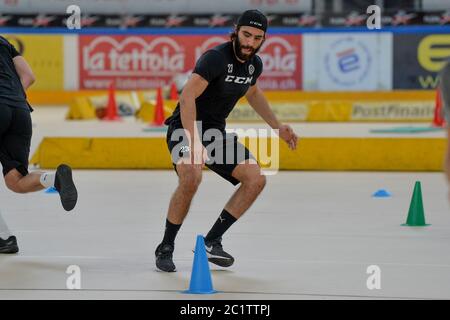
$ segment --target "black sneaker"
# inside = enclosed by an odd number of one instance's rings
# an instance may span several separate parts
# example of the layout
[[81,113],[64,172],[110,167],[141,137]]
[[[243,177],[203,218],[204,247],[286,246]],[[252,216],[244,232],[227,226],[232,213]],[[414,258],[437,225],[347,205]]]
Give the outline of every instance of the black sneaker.
[[208,259],[208,261],[222,267],[230,267],[234,262],[234,258],[229,254],[223,250],[222,243],[221,245],[222,238],[218,238],[210,241],[205,241],[205,247]]
[[174,272],[176,271],[176,267],[173,262],[173,258],[174,246],[170,244],[166,244],[160,243],[162,244],[159,244],[155,252],[156,264],[157,268],[162,271],[167,272]]
[[57,167],[55,178],[55,188],[59,193],[61,200],[62,205],[65,210],[68,211],[72,210],[75,206],[77,202],[77,190],[74,184],[72,177],[72,170],[68,165],[62,164]]
[[0,238],[0,253],[9,254],[17,253],[19,250],[17,243],[17,240],[15,236],[11,236],[6,240],[2,240],[4,239]]

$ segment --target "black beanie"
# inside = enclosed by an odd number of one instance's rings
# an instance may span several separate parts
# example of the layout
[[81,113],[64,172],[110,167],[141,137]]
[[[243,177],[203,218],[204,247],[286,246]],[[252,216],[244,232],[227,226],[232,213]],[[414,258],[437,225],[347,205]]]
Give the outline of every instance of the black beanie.
[[268,24],[266,16],[264,14],[257,10],[247,10],[239,17],[237,23],[237,27],[244,26],[249,26],[257,28],[266,32],[267,28],[267,24]]

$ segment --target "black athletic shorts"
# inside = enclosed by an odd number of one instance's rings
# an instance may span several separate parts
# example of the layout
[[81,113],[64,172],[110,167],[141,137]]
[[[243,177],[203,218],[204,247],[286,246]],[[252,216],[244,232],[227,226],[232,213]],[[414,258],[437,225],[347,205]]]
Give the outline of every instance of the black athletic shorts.
[[0,159],[3,169],[3,175],[6,175],[11,169],[17,169],[25,177],[28,173],[28,168],[30,148],[32,133],[32,124],[30,111],[25,109],[9,106],[4,104],[0,104]]
[[[248,149],[238,141],[238,137],[236,134],[228,133],[224,131],[217,131],[216,133],[220,132],[220,136],[215,134],[217,139],[206,139],[204,138],[202,143],[208,151],[208,156],[211,160],[207,161],[204,165],[234,185],[240,184],[240,181],[233,177],[232,173],[235,167],[240,163],[246,160],[251,159],[256,160]],[[167,133],[166,141],[171,155],[173,165],[176,172],[176,164],[180,158],[186,157],[189,159],[190,155],[188,141],[181,126],[170,124]],[[179,128],[181,130],[174,131]]]

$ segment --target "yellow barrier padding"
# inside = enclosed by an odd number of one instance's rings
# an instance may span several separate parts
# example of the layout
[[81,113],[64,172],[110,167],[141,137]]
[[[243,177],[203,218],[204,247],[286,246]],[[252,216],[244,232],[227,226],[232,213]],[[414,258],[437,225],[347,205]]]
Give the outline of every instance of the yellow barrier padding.
[[[109,93],[104,95],[95,95],[75,97],[69,106],[69,110],[66,119],[86,120],[99,118],[104,113],[108,103]],[[119,91],[114,94],[116,104],[119,109],[118,112],[120,115],[120,111],[124,112],[128,115],[135,115],[141,104],[138,94],[134,91],[128,92]]]
[[[148,101],[142,103],[140,109],[137,111],[136,116],[138,118],[145,122],[149,123],[153,121],[155,112],[155,104],[152,103]],[[164,109],[164,115],[166,112],[165,111]]]
[[[138,95],[140,103],[141,102],[142,103],[146,101],[155,101],[156,99],[157,94],[156,90],[142,90],[140,91],[136,91]],[[172,100],[168,98],[170,95],[170,87],[169,87],[164,88],[163,86],[162,90],[162,94],[164,102],[169,101],[171,101]]]
[[[155,101],[147,101],[143,102],[139,110],[137,110],[136,117],[147,123],[149,123],[153,122],[155,113]],[[164,117],[167,118],[170,116],[176,107],[178,101],[166,100],[163,107],[164,111]]]
[[[270,100],[295,101],[314,101],[318,100],[333,101],[397,101],[435,101],[436,90],[409,90],[405,91],[395,90],[397,91],[373,92],[316,92],[294,91],[264,91],[265,96]],[[69,105],[74,98],[80,96],[107,95],[107,90],[83,90],[75,91],[53,90],[37,90],[31,87],[27,94],[30,103],[35,106],[44,105]],[[149,99],[154,99],[154,90],[147,90],[145,91],[137,91],[140,103]],[[245,103],[245,97],[241,101]]]
[[155,150],[167,150],[165,139],[161,138],[53,138],[44,138],[35,154],[31,160],[32,164],[38,165],[43,168],[55,168],[61,163],[66,163],[70,165],[74,168],[83,169],[138,169],[151,168],[160,169],[167,168],[170,163],[170,156],[168,152],[160,152]]
[[436,90],[395,90],[395,91],[353,92],[333,92],[311,91],[313,92],[305,91],[264,91],[265,96],[270,100],[312,101],[313,100],[327,100],[356,101],[360,100],[364,101],[397,100],[399,101],[406,100],[418,101],[435,100]]
[[[298,149],[294,151],[289,150],[285,142],[279,143],[279,170],[339,170],[396,171],[441,171],[443,167],[444,154],[447,140],[443,138],[301,138],[299,142]],[[31,164],[37,164],[44,168],[55,168],[61,163],[66,163],[78,169],[172,169],[170,156],[166,144],[165,137],[145,138],[75,138],[45,137],[31,160]],[[241,139],[259,160],[258,153],[254,146],[260,149],[261,145],[251,140],[256,138]],[[263,159],[265,163],[269,162]]]
[[[435,91],[431,90],[425,91],[414,91],[362,92],[314,92],[292,91],[269,91],[264,93],[269,100],[272,109],[281,121],[299,122],[306,121],[324,122],[343,121],[367,122],[372,121],[417,122],[430,122],[433,118],[435,103]],[[29,97],[32,104],[41,103],[48,105],[54,102],[63,103],[66,99],[71,99],[71,108],[77,97],[89,97],[91,103],[95,108],[101,102],[106,105],[108,91],[79,91],[54,93],[50,92],[30,92]],[[132,106],[137,110],[137,117],[146,122],[153,121],[155,90],[146,91],[117,91],[116,97],[123,100],[125,104]],[[231,113],[228,120],[229,122],[237,121],[258,122],[262,119],[248,104],[245,98],[242,98]],[[91,119],[93,111],[87,111],[86,106],[82,103],[80,108],[76,103],[75,107],[83,110],[71,110],[68,119],[83,119],[83,115],[87,114],[87,119]],[[164,104],[166,117],[170,116],[170,110],[174,109],[177,102],[165,99]],[[72,114],[79,115],[73,118]]]
[[435,105],[434,101],[414,101],[410,100],[400,101],[385,101],[382,100],[378,101],[357,101],[353,103],[351,110],[350,121],[381,121],[385,122],[392,121],[399,122],[397,121],[408,122],[431,122],[434,116],[435,110]]
[[291,152],[283,142],[280,146],[280,168],[288,170],[333,170],[344,171],[348,170],[389,171],[442,171],[446,144],[446,139],[441,138],[319,138],[304,138],[299,140],[299,148]]
[[340,101],[312,101],[309,105],[307,121],[351,121],[352,106],[352,102]]
[[[271,109],[280,121],[291,122],[299,121],[303,121],[307,120],[308,116],[308,104],[289,101],[274,101],[271,105]],[[260,122],[263,120],[252,107],[247,103],[243,102],[239,102],[236,106],[232,111],[227,119],[228,122]]]
[[76,97],[70,105],[69,108],[68,114],[66,115],[66,119],[76,120],[83,119],[96,119],[96,111],[94,107],[90,101],[88,97]]
[[109,93],[104,90],[90,90],[68,91],[36,90],[31,87],[31,89],[27,91],[27,96],[28,100],[32,106],[38,106],[40,105],[47,106],[56,105],[54,106],[68,105],[77,97],[89,96],[98,95],[106,95]]
[[[307,102],[299,101],[297,102],[276,100],[271,102],[271,109],[280,121],[297,122],[307,121],[316,122],[344,122],[348,121],[357,122],[381,121],[386,122],[431,122],[434,115],[434,103],[423,101],[360,101],[350,102],[352,101],[316,100]],[[240,102],[233,110],[228,117],[228,121],[239,122],[239,121],[250,122],[259,122],[263,119],[248,104]]]

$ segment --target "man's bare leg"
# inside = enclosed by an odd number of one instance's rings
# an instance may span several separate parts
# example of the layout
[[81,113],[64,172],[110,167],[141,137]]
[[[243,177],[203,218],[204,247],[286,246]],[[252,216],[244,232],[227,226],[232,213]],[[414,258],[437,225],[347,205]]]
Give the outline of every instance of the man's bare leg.
[[46,187],[41,184],[40,179],[44,172],[34,172],[27,174],[29,175],[23,176],[17,169],[11,169],[5,176],[5,182],[8,188],[13,191],[17,193],[24,193],[40,191]]
[[156,265],[158,269],[167,272],[174,272],[176,268],[172,260],[172,257],[174,249],[175,238],[189,210],[193,198],[201,182],[202,173],[201,169],[189,164],[178,164],[176,167],[179,179],[179,183],[177,188],[171,198],[168,211],[164,236],[163,240],[158,246],[155,253],[156,259]]
[[266,179],[264,175],[262,175],[259,165],[254,162],[253,163],[243,164],[239,164],[233,171],[232,176],[242,182],[240,186],[231,197],[225,206],[225,210],[226,210],[237,219],[238,219],[247,211],[257,198],[264,188],[266,183]]
[[201,170],[195,169],[191,165],[185,164],[177,164],[177,171],[179,179],[179,183],[177,188],[172,196],[170,201],[169,206],[167,217],[169,221],[175,224],[182,224],[189,210],[191,202],[201,182],[202,174]]
[[262,175],[259,165],[255,162],[251,163],[241,163],[233,170],[232,175],[241,182],[240,186],[228,201],[224,209],[215,223],[206,236],[205,241],[209,261],[223,267],[230,267],[234,262],[234,258],[222,249],[221,240],[223,235],[247,210],[254,202],[265,186],[266,180],[264,175]]
[[17,193],[25,193],[38,191],[50,187],[54,187],[58,190],[63,208],[67,211],[71,211],[75,207],[78,198],[78,194],[72,178],[72,171],[70,167],[64,164],[62,164],[57,167],[56,173],[34,172],[28,174],[24,176],[16,169],[12,169],[4,176],[6,185],[9,189]]

